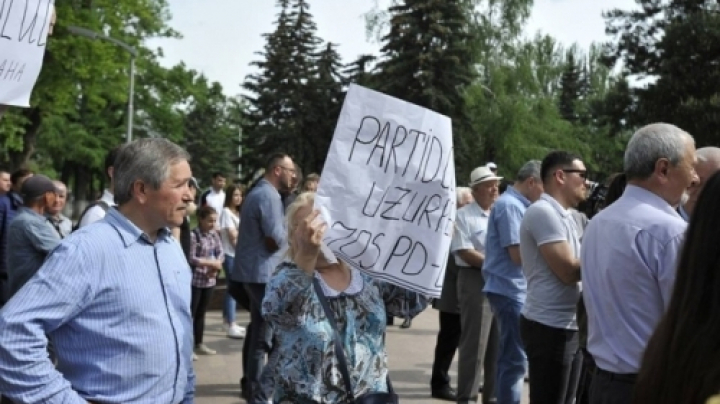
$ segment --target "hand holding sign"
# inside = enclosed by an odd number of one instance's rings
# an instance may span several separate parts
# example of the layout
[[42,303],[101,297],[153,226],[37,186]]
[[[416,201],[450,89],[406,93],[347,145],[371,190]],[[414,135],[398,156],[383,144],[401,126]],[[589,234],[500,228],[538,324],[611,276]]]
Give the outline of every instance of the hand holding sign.
[[294,244],[295,254],[294,261],[300,268],[309,273],[313,273],[315,269],[318,256],[320,252],[323,238],[327,229],[327,225],[320,215],[320,211],[316,210],[311,210],[312,206],[307,205],[299,208],[294,217],[289,219],[296,223],[295,227],[292,231],[292,240]]
[[452,233],[455,211],[455,185],[451,122],[449,118],[418,106],[352,84],[347,94],[321,178],[316,198],[316,208],[324,210],[323,216],[329,225],[324,241],[332,252],[350,265],[396,285],[432,296],[439,296]]

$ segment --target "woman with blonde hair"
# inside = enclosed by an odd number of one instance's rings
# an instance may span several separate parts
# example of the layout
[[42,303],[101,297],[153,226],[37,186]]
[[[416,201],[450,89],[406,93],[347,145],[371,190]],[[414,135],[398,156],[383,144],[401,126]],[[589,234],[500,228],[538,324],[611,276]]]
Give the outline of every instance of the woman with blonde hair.
[[[320,251],[324,233],[327,227],[313,207],[315,193],[303,193],[289,207],[287,213],[289,240],[288,261],[282,264],[267,286],[265,298],[262,307],[263,315],[273,330],[273,350],[264,372],[271,373],[275,388],[273,402],[277,404],[331,404],[348,403],[397,402],[388,379],[387,358],[384,339],[387,312],[400,313],[403,309],[400,299],[381,283],[340,260],[336,263],[329,262]],[[409,307],[409,311],[416,311],[424,307]]]

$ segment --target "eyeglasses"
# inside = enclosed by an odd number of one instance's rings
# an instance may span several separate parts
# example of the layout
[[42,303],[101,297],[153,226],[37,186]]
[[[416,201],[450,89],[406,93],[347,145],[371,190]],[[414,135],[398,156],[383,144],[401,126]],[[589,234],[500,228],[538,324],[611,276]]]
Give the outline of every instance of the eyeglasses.
[[562,169],[563,172],[568,173],[577,173],[581,178],[585,178],[586,179],[588,174],[587,171],[588,170],[572,169]]
[[286,170],[290,172],[291,173],[296,173],[296,172],[295,168],[289,168],[281,166],[277,166],[280,168],[284,170]]

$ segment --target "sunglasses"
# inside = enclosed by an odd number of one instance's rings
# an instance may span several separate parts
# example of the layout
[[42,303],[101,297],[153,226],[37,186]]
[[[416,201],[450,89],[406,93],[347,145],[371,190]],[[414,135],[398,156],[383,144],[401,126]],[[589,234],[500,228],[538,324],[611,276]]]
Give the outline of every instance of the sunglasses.
[[568,173],[576,173],[582,178],[588,179],[587,178],[588,175],[587,170],[573,169],[572,169],[562,169],[563,172]]

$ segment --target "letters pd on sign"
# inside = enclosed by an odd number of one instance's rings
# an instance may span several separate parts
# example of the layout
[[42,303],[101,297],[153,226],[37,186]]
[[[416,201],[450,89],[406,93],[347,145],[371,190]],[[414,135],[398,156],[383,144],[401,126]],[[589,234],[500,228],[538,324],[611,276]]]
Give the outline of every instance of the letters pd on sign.
[[14,0],[12,1],[0,1],[0,104],[10,105],[22,107],[29,107],[29,99],[40,72],[44,55],[50,22],[53,11],[53,0]]
[[334,135],[316,196],[316,207],[323,210],[323,216],[329,223],[324,241],[334,254],[349,264],[387,282],[430,296],[439,296],[454,227],[455,211],[455,174],[451,120],[445,116],[413,104],[352,84],[348,91]]

